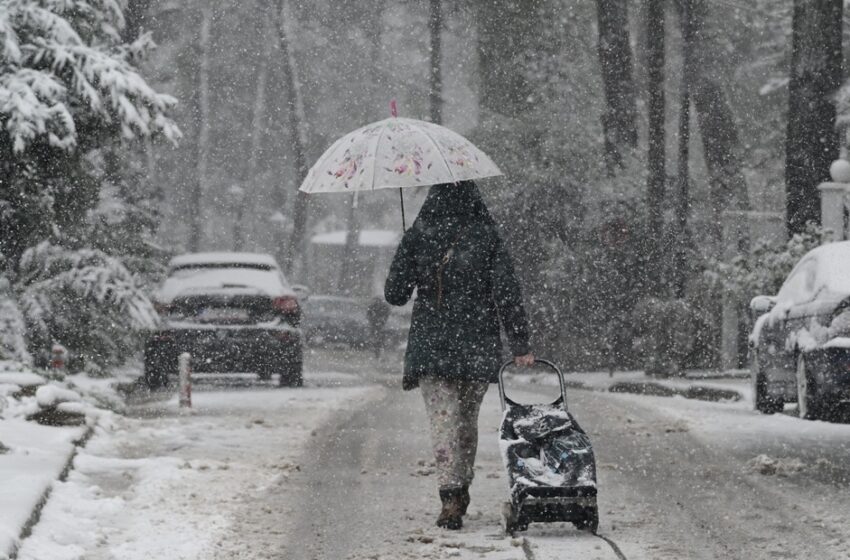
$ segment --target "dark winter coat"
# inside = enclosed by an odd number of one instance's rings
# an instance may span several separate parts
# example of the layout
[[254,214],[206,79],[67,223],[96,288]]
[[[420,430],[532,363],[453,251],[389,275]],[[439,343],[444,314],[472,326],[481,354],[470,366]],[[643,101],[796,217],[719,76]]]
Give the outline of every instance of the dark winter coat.
[[410,298],[415,287],[417,294],[414,305],[405,360],[403,385],[405,389],[417,388],[419,378],[424,375],[495,382],[502,357],[500,322],[504,325],[511,351],[516,356],[529,353],[528,327],[519,284],[515,276],[511,260],[475,185],[471,181],[456,185],[439,185],[432,187],[415,223],[404,235],[392,262],[385,287],[385,298],[392,305],[404,305]]

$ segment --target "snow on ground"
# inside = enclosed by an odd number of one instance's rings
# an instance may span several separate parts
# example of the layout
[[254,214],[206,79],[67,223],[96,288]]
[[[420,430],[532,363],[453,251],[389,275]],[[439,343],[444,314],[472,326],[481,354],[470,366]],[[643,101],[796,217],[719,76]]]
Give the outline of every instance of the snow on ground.
[[[730,465],[738,464],[739,471],[767,502],[772,501],[786,504],[802,527],[813,527],[827,535],[820,544],[837,558],[850,558],[847,545],[850,540],[850,498],[846,491],[850,484],[850,425],[846,424],[804,420],[796,417],[796,409],[784,414],[766,415],[753,411],[749,402],[713,403],[680,398],[651,397],[625,394],[612,394],[611,398],[624,402],[624,409],[637,406],[661,414],[665,433],[684,432],[704,442],[720,456],[728,456]],[[644,426],[637,420],[629,424],[637,436],[660,426]]]
[[[394,427],[374,425],[374,418],[402,419],[418,397],[367,383],[354,373],[311,373],[307,389],[277,389],[244,377],[236,389],[222,390],[214,377],[197,387],[193,412],[181,414],[175,399],[130,408],[128,417],[110,416],[78,458],[67,482],[57,484],[33,536],[23,542],[21,560],[132,560],[144,558],[242,560],[268,558],[293,538],[317,539],[319,528],[332,540],[345,533],[333,528],[294,522],[304,517],[303,484],[318,447],[337,425],[373,433],[351,461],[366,461],[351,476],[351,496],[376,483],[386,486],[399,464],[384,465],[380,450],[399,436]],[[687,399],[568,390],[571,400],[599,448],[601,532],[619,543],[629,558],[679,558],[695,544],[673,540],[691,529],[653,523],[655,518],[676,522],[653,509],[660,497],[623,484],[638,481],[646,458],[611,445],[632,441],[638,449],[683,463],[664,472],[705,472],[704,499],[721,500],[726,479],[734,494],[736,487],[766,500],[767,507],[791,508],[805,527],[825,527],[825,548],[840,556],[850,537],[848,485],[850,426],[800,420],[789,415],[764,416],[753,412],[747,401],[714,403]],[[402,452],[410,472],[394,473],[403,487],[416,484],[418,502],[386,504],[399,528],[398,540],[371,542],[367,531],[360,542],[345,543],[350,559],[371,560],[412,558],[513,560],[608,559],[616,557],[606,542],[567,524],[534,524],[518,538],[504,537],[499,526],[500,503],[507,497],[506,477],[498,449],[497,429],[501,415],[496,391],[490,391],[482,408],[480,447],[472,504],[462,532],[447,532],[432,526],[439,506],[433,491],[434,469],[428,458],[427,434],[411,434],[402,440],[416,439],[415,449]],[[376,398],[403,403],[397,416],[363,416],[365,423],[346,424],[356,411],[374,411]],[[539,402],[558,390],[542,379],[534,388],[514,386],[519,401]],[[570,375],[604,387],[608,373]],[[763,516],[762,531],[773,517],[755,505],[745,514]],[[699,380],[699,384],[715,382],[745,388],[747,380]],[[744,517],[740,531],[746,535],[755,518]],[[350,495],[340,496],[339,507],[351,509]],[[705,506],[727,515],[722,505]],[[766,554],[785,546],[778,540]],[[324,477],[318,489],[332,484]],[[614,381],[630,378],[618,372]],[[624,441],[611,439],[616,432]],[[721,476],[708,471],[720,468]]]
[[668,398],[631,395],[617,395],[621,398],[655,408],[671,419],[674,424],[685,425],[690,432],[714,443],[724,443],[731,446],[752,448],[761,444],[788,445],[791,451],[795,444],[805,445],[807,449],[819,448],[824,449],[846,448],[850,443],[850,424],[805,420],[796,417],[796,410],[792,406],[788,414],[763,415],[754,411],[751,402],[715,403],[686,399],[679,397]]
[[[74,461],[75,468],[65,483],[58,483],[32,536],[25,541],[18,556],[22,560],[74,560],[167,558],[171,560],[207,559],[231,548],[250,549],[250,535],[233,533],[234,519],[272,486],[285,487],[290,474],[303,468],[297,463],[314,430],[330,413],[345,407],[348,401],[368,398],[369,388],[337,387],[333,389],[288,389],[264,388],[238,391],[200,390],[193,395],[194,410],[181,414],[175,398],[155,406],[140,409],[144,417],[116,417],[111,425],[98,428],[96,435]],[[283,513],[269,509],[266,513],[270,524]]]
[[0,538],[0,558],[12,550],[18,539],[20,532],[44,494],[65,467],[74,449],[74,442],[84,436],[87,427],[46,427],[20,418],[0,420],[0,440],[7,450],[0,452]]
[[[0,465],[0,558],[5,558],[17,546],[19,536],[36,508],[65,468],[76,448],[76,443],[88,433],[89,427],[100,418],[109,418],[110,414],[102,409],[101,402],[119,400],[100,380],[89,384],[86,377],[81,388],[71,383],[67,377],[64,381],[51,380],[34,372],[24,364],[0,360]],[[62,427],[41,425],[26,418],[30,415],[57,405],[60,409],[70,407],[86,421],[85,425]],[[95,396],[91,390],[94,385],[101,385]]]

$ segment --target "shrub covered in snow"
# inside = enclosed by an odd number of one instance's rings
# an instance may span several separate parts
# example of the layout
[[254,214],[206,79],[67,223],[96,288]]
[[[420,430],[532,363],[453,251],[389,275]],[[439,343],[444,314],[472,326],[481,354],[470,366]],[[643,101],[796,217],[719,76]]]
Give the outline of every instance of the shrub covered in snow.
[[663,377],[683,373],[686,359],[694,347],[694,335],[696,328],[696,312],[685,300],[671,299],[648,298],[636,304],[632,317],[633,322],[636,326],[635,333],[638,337],[637,350],[643,362],[643,367],[647,374]]
[[717,260],[711,261],[706,271],[706,277],[714,287],[726,290],[738,296],[743,303],[757,295],[772,295],[776,294],[787,276],[799,260],[812,249],[820,245],[823,233],[820,228],[811,227],[804,233],[796,234],[783,245],[778,246],[765,240],[756,241],[749,253],[738,256],[728,263]]
[[106,367],[118,364],[136,349],[139,343],[138,330],[150,328],[155,324],[156,314],[149,299],[136,279],[119,260],[100,251],[88,249],[70,250],[44,242],[26,252],[20,262],[18,287],[21,306],[28,322],[31,344],[37,348],[48,348],[54,342],[60,342],[71,349],[71,367],[101,373]]

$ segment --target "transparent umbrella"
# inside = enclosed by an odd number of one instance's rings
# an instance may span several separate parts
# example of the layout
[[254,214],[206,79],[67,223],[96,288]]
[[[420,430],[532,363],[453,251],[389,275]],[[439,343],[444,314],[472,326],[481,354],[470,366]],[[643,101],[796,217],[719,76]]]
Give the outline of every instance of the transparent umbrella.
[[445,127],[424,121],[394,116],[357,129],[339,139],[316,161],[299,189],[307,193],[323,193],[367,191],[390,188],[399,188],[404,226],[404,211],[403,188],[449,183],[502,175],[500,169],[486,154],[465,138]]

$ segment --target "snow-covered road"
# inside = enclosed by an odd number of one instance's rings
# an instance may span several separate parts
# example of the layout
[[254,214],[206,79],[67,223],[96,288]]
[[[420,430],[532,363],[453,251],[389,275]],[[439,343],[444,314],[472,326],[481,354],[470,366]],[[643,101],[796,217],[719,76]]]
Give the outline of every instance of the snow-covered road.
[[[195,393],[196,413],[180,416],[173,401],[148,402],[136,407],[136,414],[99,433],[79,457],[67,482],[58,485],[33,536],[25,541],[19,557],[28,560],[238,559],[339,560],[446,558],[507,560],[612,559],[618,558],[607,542],[564,524],[534,525],[518,539],[500,534],[498,509],[507,492],[496,440],[500,415],[496,391],[489,391],[482,409],[479,459],[470,512],[462,532],[452,533],[432,527],[438,504],[423,407],[418,392],[402,393],[392,363],[377,367],[367,357],[329,354],[313,358],[305,389],[275,389],[251,386],[234,389],[203,388]],[[750,412],[745,403],[728,404],[573,390],[570,406],[594,442],[599,466],[601,533],[618,545],[627,559],[736,558],[850,558],[850,426],[803,421],[786,416],[766,417]],[[516,397],[538,400],[548,387],[519,386]]]

